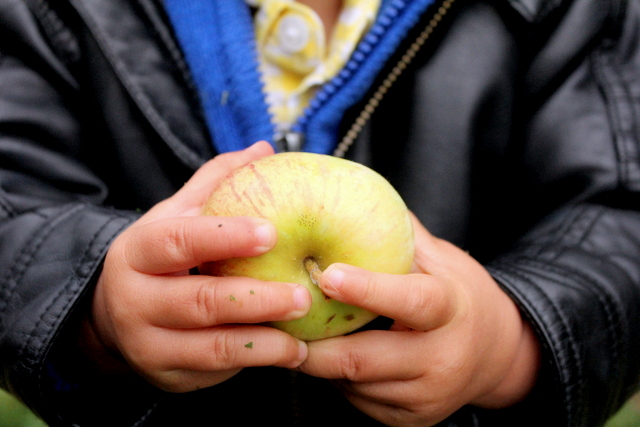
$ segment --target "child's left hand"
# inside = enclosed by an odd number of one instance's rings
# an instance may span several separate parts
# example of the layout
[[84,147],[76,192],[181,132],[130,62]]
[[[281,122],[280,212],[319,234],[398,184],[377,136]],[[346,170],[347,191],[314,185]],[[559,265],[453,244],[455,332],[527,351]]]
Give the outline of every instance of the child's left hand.
[[373,330],[309,343],[308,359],[297,369],[311,375],[334,380],[353,404],[366,414],[388,425],[434,425],[466,404],[494,408],[509,406],[523,399],[535,384],[539,363],[539,345],[529,325],[522,319],[516,306],[484,268],[465,252],[448,242],[433,236],[414,218],[416,238],[415,273],[408,275],[381,274],[342,264],[330,266],[322,275],[320,286],[327,295],[337,300],[362,307],[396,320],[390,331]]

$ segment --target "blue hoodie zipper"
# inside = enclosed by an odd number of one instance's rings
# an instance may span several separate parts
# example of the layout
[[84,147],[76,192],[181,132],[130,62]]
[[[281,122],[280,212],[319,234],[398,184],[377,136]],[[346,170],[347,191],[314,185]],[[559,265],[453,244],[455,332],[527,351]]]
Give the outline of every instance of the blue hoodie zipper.
[[307,109],[294,126],[292,130],[300,132],[304,129],[306,124],[315,111],[319,110],[332,94],[337,92],[352,78],[354,73],[366,60],[368,56],[383,37],[393,22],[393,20],[401,11],[405,7],[407,2],[404,0],[395,0],[383,9],[369,31],[358,45],[352,55],[338,75],[321,87]]
[[[379,71],[386,63],[390,55],[395,52],[397,46],[420,18],[420,14],[432,4],[434,0],[389,0],[383,6],[378,17],[372,27],[358,45],[343,69],[332,79],[320,88],[303,114],[290,129],[278,133],[273,137],[280,149],[287,150],[300,150],[320,152],[326,145],[313,140],[321,134],[325,139],[327,131],[326,126],[320,128],[321,132],[312,128],[314,121],[331,102],[343,91],[351,89],[351,105],[361,99],[369,89]],[[336,119],[335,115],[332,123],[336,123],[333,138],[335,140],[341,116]],[[340,102],[340,116],[349,107],[348,103]],[[328,124],[332,120],[326,120]]]
[[340,72],[326,84],[322,85],[311,101],[309,106],[304,110],[303,114],[292,126],[290,130],[275,132],[274,141],[279,149],[286,151],[300,151],[304,144],[304,137],[307,123],[313,116],[326,102],[331,96],[337,92],[352,78],[353,74],[365,61],[391,25],[394,19],[406,5],[406,0],[395,0],[382,9],[381,13],[368,32],[357,46],[351,57]]
[[436,11],[426,26],[414,40],[369,98],[367,102],[340,141],[333,152],[333,155],[337,157],[344,157],[346,153],[359,135],[377,108],[380,102],[400,76],[413,60],[433,33],[438,25],[449,11],[455,0],[443,0],[441,4]]
[[[165,0],[165,5],[188,63],[201,98],[206,119],[217,151],[223,152],[241,149],[260,139],[273,140],[276,129],[268,112],[258,68],[252,18],[246,5],[239,1]],[[379,74],[404,40],[435,0],[383,0],[379,17],[343,69],[336,77],[323,86],[302,116],[284,137],[292,147],[297,138],[298,146],[306,151],[330,154],[336,145],[342,120],[346,111],[361,101],[369,93]]]

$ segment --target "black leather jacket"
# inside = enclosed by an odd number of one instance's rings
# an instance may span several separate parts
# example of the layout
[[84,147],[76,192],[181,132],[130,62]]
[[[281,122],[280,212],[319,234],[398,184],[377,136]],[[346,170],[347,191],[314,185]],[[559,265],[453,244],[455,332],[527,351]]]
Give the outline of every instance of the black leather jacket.
[[[553,425],[582,426],[602,424],[637,387],[640,376],[640,4],[634,0],[458,0],[364,126],[347,155],[378,169],[398,188],[410,207],[433,233],[461,246],[486,265],[533,326],[543,346],[542,376],[534,393],[519,406],[498,412],[464,408],[449,421],[450,425]],[[77,314],[91,295],[92,284],[110,242],[144,210],[175,192],[203,162],[215,154],[185,62],[160,7],[152,0],[2,0],[0,12],[0,385],[20,397],[51,425],[133,425],[143,418],[150,425],[191,425],[207,414],[213,419],[231,419],[233,425],[272,422],[277,425],[366,425],[373,422],[351,409],[326,382],[276,369],[247,369],[226,384],[198,392],[170,397],[139,381],[93,376],[65,340]],[[425,15],[382,75],[381,80],[431,18],[432,10]],[[345,134],[369,99],[362,99],[344,118]]]

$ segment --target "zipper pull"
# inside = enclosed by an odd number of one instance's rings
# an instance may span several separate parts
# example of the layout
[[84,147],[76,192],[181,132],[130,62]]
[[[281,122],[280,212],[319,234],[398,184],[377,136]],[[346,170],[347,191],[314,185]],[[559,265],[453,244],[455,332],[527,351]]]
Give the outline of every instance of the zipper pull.
[[304,141],[304,136],[302,133],[289,130],[275,132],[274,137],[274,142],[278,152],[301,151]]

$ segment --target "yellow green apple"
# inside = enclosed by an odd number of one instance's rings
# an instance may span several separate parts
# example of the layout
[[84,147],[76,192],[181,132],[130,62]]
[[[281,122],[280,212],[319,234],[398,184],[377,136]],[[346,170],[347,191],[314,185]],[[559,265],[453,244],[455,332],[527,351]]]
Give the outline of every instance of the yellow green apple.
[[303,284],[312,294],[312,307],[305,317],[291,321],[272,322],[271,325],[303,340],[308,341],[346,334],[361,327],[375,318],[376,314],[358,307],[347,305],[327,297],[316,284],[321,272],[333,263],[346,263],[373,271],[400,274],[408,273],[412,265],[414,252],[413,231],[408,209],[400,196],[387,180],[371,169],[355,162],[326,155],[296,152],[276,154],[259,159],[234,171],[219,184],[203,207],[203,214],[218,216],[254,216],[268,219],[276,226],[278,237],[276,245],[270,252],[256,257],[236,258],[210,263],[203,267],[205,273],[220,276],[246,276],[268,281],[277,281]]

